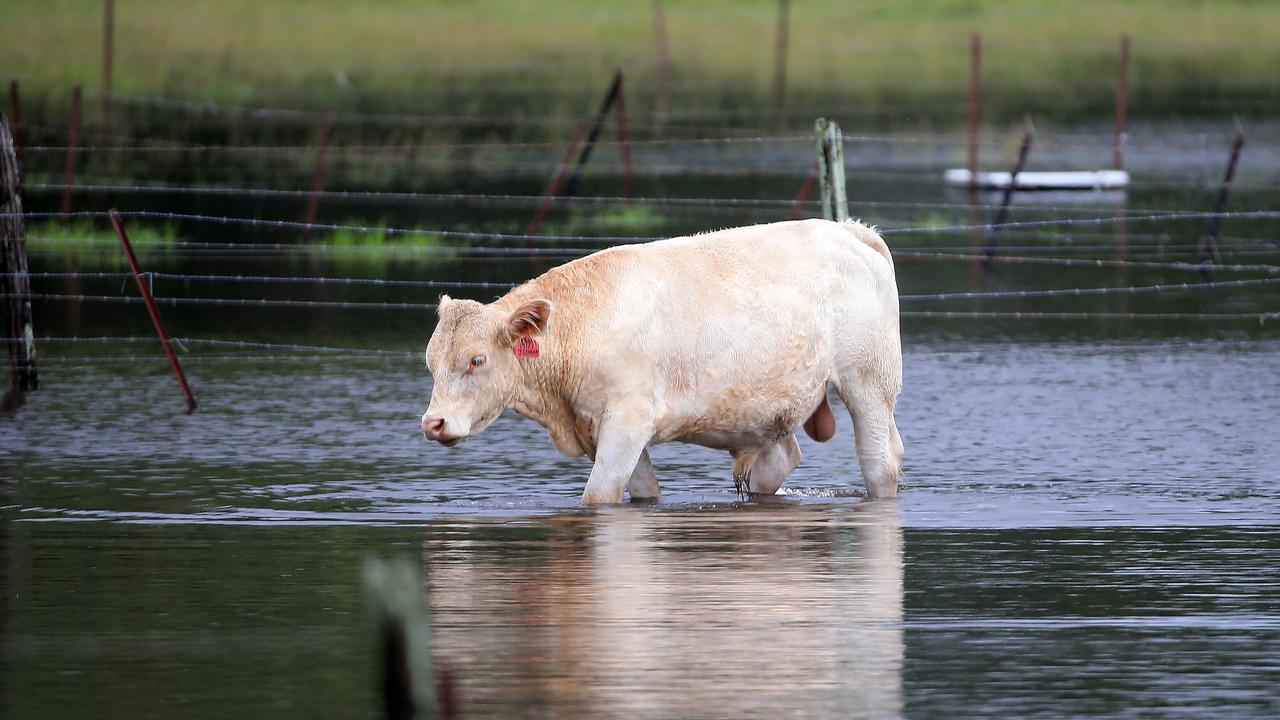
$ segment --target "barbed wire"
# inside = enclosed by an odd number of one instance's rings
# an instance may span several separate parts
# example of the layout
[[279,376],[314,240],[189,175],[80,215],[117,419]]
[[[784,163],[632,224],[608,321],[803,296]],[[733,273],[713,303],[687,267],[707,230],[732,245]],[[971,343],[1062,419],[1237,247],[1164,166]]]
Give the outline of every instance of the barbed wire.
[[[478,231],[367,226],[345,224],[319,223],[158,211],[119,211],[119,216],[140,218],[298,229],[315,229],[398,235],[417,235],[515,241],[534,241],[643,242],[666,239],[666,236],[628,236],[534,235]],[[1102,225],[1123,222],[1135,223],[1201,219],[1216,217],[1224,219],[1280,219],[1280,210],[1249,210],[1245,211],[1176,211],[1103,217],[1042,219],[1005,222],[998,227],[1003,229],[1082,225]],[[932,225],[878,229],[881,235],[908,234],[939,234],[988,230],[996,226],[991,223],[955,225]],[[79,211],[68,213],[48,212],[0,213],[0,217],[22,217],[26,219],[55,218],[100,218],[109,215],[104,211]]]
[[[522,207],[535,206],[546,199],[543,195],[467,193],[434,193],[394,191],[359,191],[292,189],[214,186],[165,186],[119,183],[76,184],[29,182],[23,185],[26,190],[54,191],[224,195],[252,197],[318,197],[327,199],[389,201],[415,201],[429,200],[472,203],[476,201]],[[822,204],[816,200],[792,200],[757,198],[735,198],[652,196],[625,197],[621,196],[556,196],[555,203],[567,205],[661,205],[704,207],[738,206],[752,208],[788,210],[794,207],[818,208]],[[914,201],[880,201],[855,199],[849,203],[853,206],[968,210],[972,209],[993,210],[1001,206],[995,203],[957,203]],[[1173,211],[1139,208],[1121,208],[1113,206],[1012,204],[1010,211],[1055,212],[1095,212],[1099,211],[1154,214]]]
[[1280,312],[1234,313],[1139,313],[1113,312],[1068,312],[1008,311],[900,311],[899,316],[908,318],[961,319],[1061,320],[1186,320],[1209,321],[1256,321],[1261,324],[1269,320],[1280,319]]

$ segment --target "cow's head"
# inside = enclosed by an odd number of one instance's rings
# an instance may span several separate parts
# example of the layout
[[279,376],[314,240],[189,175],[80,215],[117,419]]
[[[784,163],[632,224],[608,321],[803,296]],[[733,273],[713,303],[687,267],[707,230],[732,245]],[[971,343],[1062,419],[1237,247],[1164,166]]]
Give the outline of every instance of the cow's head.
[[550,301],[539,299],[526,300],[513,310],[500,308],[497,303],[487,305],[471,300],[453,300],[446,295],[441,297],[438,309],[439,321],[426,349],[426,363],[435,380],[429,406],[422,418],[421,427],[427,438],[451,447],[464,438],[481,432],[514,402],[515,392],[522,373],[517,364],[529,360],[517,359],[513,347],[523,338],[536,336],[546,328],[552,309]]

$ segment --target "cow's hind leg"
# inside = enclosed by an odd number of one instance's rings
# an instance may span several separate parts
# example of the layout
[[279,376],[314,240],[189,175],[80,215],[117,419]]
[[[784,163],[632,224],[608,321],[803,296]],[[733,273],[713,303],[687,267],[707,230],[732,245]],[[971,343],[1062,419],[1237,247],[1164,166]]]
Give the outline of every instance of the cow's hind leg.
[[642,452],[627,484],[627,491],[632,501],[657,501],[660,496],[660,488],[652,466],[650,457],[647,449]]
[[893,416],[896,394],[883,392],[876,387],[861,388],[838,388],[838,393],[851,414],[855,428],[856,449],[869,498],[889,498],[896,497],[904,450]]
[[789,474],[797,467],[801,459],[801,451],[794,435],[787,435],[784,439],[758,450],[752,449],[736,454],[733,473],[735,485],[741,491],[753,494],[774,494],[781,488]]

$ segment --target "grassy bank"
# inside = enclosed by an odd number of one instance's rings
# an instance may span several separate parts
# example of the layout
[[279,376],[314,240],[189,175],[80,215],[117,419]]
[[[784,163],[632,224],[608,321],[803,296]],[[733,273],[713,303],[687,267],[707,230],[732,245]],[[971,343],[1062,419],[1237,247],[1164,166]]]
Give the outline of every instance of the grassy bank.
[[[495,0],[487,2],[192,1],[133,0],[116,4],[115,89],[119,92],[364,111],[462,114],[480,112],[581,112],[591,105],[615,64],[627,66],[633,79],[631,105],[640,111],[653,106],[657,78],[652,4],[645,2]],[[933,0],[908,3],[795,0],[790,15],[789,83],[793,106],[808,103],[899,107],[911,116],[911,103],[964,94],[969,32],[982,31],[986,46],[985,80],[994,114],[1041,97],[1066,110],[1109,103],[1119,33],[1135,36],[1133,87],[1135,96],[1192,110],[1231,104],[1233,98],[1275,97],[1273,70],[1280,61],[1273,28],[1280,27],[1280,5],[1245,1],[1137,0],[1133,2]],[[673,76],[671,109],[676,112],[760,105],[771,98],[777,4],[771,0],[750,2],[671,0],[664,4]],[[66,87],[77,82],[99,89],[102,4],[96,0],[63,0],[10,6],[0,27],[0,67],[32,85],[42,104],[60,105]]]

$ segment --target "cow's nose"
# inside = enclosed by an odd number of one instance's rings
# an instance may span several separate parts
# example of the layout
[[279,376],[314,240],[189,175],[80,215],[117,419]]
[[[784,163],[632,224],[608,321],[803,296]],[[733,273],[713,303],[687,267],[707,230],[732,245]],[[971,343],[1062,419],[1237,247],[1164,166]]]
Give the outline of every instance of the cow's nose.
[[434,441],[439,441],[443,439],[444,435],[444,431],[446,420],[442,417],[437,417],[427,416],[423,418],[421,426],[424,433],[427,438]]

